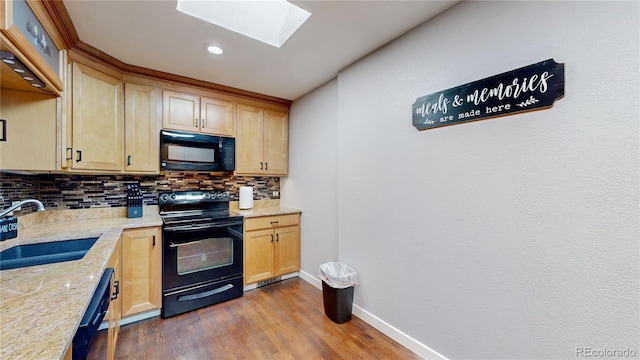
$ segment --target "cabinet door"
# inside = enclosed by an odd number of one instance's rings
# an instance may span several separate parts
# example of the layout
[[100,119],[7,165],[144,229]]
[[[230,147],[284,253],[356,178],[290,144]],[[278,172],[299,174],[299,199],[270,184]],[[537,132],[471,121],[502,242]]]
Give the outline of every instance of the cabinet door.
[[264,130],[263,119],[263,110],[259,108],[239,104],[237,105],[236,132],[236,174],[260,174],[264,172],[263,145]]
[[108,320],[107,339],[107,346],[106,359],[109,360],[115,359],[115,345],[114,341],[115,327],[115,309],[116,305],[114,301],[112,300],[108,308],[107,312],[105,316],[105,320]]
[[79,63],[73,63],[73,107],[72,111],[73,155],[73,169],[106,170],[119,171],[123,169],[123,154],[124,150],[123,137],[124,132],[123,85],[121,80]]
[[200,98],[200,106],[201,126],[200,131],[204,133],[231,137],[235,137],[235,104],[233,103],[221,100],[206,98]]
[[290,227],[284,227],[275,229],[276,238],[275,255],[275,276],[298,271],[300,268],[300,245],[299,226],[292,226]]
[[147,228],[143,229],[135,229],[123,231],[122,236],[122,315],[127,316],[147,311],[161,308],[162,284],[162,254],[161,233],[159,228]]
[[166,129],[182,130],[192,132],[199,132],[199,97],[193,95],[169,91],[163,91],[163,116],[162,127]]
[[73,353],[73,349],[72,342],[71,342],[68,347],[63,359],[64,360],[71,360],[73,359],[72,355]]
[[3,89],[0,102],[0,139],[4,139],[0,144],[0,170],[56,170],[56,98],[50,95]]
[[269,110],[264,110],[264,148],[265,172],[270,175],[287,175],[288,171],[288,117],[286,113]]
[[125,83],[125,171],[136,172],[148,172],[159,173],[159,135],[158,126],[160,122],[161,107],[160,98],[160,90],[154,87],[130,83]]
[[244,278],[245,284],[251,283],[270,278],[275,276],[274,269],[274,244],[275,236],[273,230],[260,230],[245,232],[244,243],[244,251],[245,255],[244,260]]
[[[108,308],[108,313],[104,316],[108,319],[107,342],[107,359],[110,360],[115,358],[115,349],[119,332],[121,313],[121,294],[119,293],[121,288],[121,240],[119,239],[116,247],[106,267],[112,267],[114,270],[112,288],[112,299]],[[114,295],[117,298],[113,299]]]

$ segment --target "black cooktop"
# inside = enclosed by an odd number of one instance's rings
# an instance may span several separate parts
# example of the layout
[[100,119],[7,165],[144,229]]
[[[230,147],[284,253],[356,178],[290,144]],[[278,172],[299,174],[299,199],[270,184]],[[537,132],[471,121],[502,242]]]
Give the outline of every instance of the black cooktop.
[[227,192],[219,191],[199,191],[192,190],[188,191],[161,192],[158,197],[160,214],[165,224],[173,224],[227,220],[233,220],[242,219],[242,216],[232,214],[229,210],[229,203],[231,199],[231,195]]

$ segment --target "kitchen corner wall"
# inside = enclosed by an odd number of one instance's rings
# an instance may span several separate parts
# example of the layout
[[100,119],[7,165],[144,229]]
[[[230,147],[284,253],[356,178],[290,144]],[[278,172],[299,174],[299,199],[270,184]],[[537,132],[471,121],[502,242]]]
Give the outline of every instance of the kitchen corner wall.
[[[154,176],[104,175],[78,175],[56,174],[24,175],[0,173],[0,200],[1,208],[7,208],[14,201],[29,198],[33,198],[41,200],[47,209],[75,209],[105,207],[126,207],[127,184],[139,184],[144,197],[144,205],[157,205],[158,193],[162,191],[189,190],[219,190],[228,191],[232,196],[232,200],[238,200],[240,186],[253,186],[255,200],[278,199],[280,196],[272,196],[274,190],[280,192],[280,177],[247,177],[227,175],[223,176],[189,172],[185,173],[175,172],[168,172]],[[27,208],[14,213],[19,216],[32,210]]]
[[[332,251],[313,253],[314,249],[337,248],[338,260],[355,268],[361,284],[355,289],[354,310],[374,316],[408,343],[418,342],[451,359],[574,359],[584,357],[623,358],[606,354],[617,351],[637,360],[640,353],[639,214],[640,7],[638,2],[610,1],[463,1],[338,73],[337,85],[324,86],[293,102],[290,113],[291,153],[296,154],[283,187],[283,204],[303,209],[303,217],[324,216],[301,224],[302,270],[315,276],[318,262],[331,260]],[[422,131],[412,126],[411,108],[417,98],[551,58],[565,65],[565,96],[548,109]],[[335,129],[320,136],[332,139],[331,146],[317,145],[318,131],[325,126]],[[307,180],[309,168],[325,180],[320,183]],[[324,158],[332,160],[315,164],[303,162],[307,158]],[[324,237],[325,228],[337,228],[337,240],[330,233]]]
[[[282,179],[282,205],[302,209],[301,224],[301,273],[305,276],[312,277],[317,275],[319,267],[322,263],[338,260],[338,250],[337,175],[338,163],[337,80],[333,79],[310,94],[294,102],[289,111],[289,167],[291,176]],[[316,104],[323,104],[320,108],[309,111]]]

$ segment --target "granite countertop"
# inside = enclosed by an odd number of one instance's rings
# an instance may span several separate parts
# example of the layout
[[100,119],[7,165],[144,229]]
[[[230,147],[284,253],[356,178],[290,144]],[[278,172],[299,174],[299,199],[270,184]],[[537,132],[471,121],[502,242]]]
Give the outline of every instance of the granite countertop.
[[300,213],[301,211],[296,209],[277,206],[279,207],[254,208],[246,210],[235,209],[231,211],[248,218],[254,217],[291,214]]
[[230,202],[230,211],[237,214],[248,218],[253,217],[267,216],[278,215],[283,215],[290,214],[301,213],[301,211],[297,209],[286,207],[280,206],[280,200],[257,200],[253,202],[253,208],[244,210],[245,209],[239,209],[239,201],[234,201]]
[[79,260],[0,271],[0,359],[62,359],[75,334],[76,330],[94,292],[123,229],[163,225],[159,215],[151,213],[140,218],[113,217],[103,218],[78,218],[67,212],[61,219],[51,220],[51,214],[56,211],[44,211],[48,216],[48,221],[31,225],[27,228],[19,229],[17,238],[0,242],[0,251],[18,245],[90,237],[100,237],[85,256]]

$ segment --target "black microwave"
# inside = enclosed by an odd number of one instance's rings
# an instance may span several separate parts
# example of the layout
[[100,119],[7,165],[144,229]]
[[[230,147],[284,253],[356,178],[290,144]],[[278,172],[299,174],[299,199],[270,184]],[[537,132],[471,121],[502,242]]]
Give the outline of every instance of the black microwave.
[[169,130],[162,130],[160,134],[160,166],[161,170],[204,171],[231,171],[235,170],[235,139],[227,137],[209,135],[203,134]]

